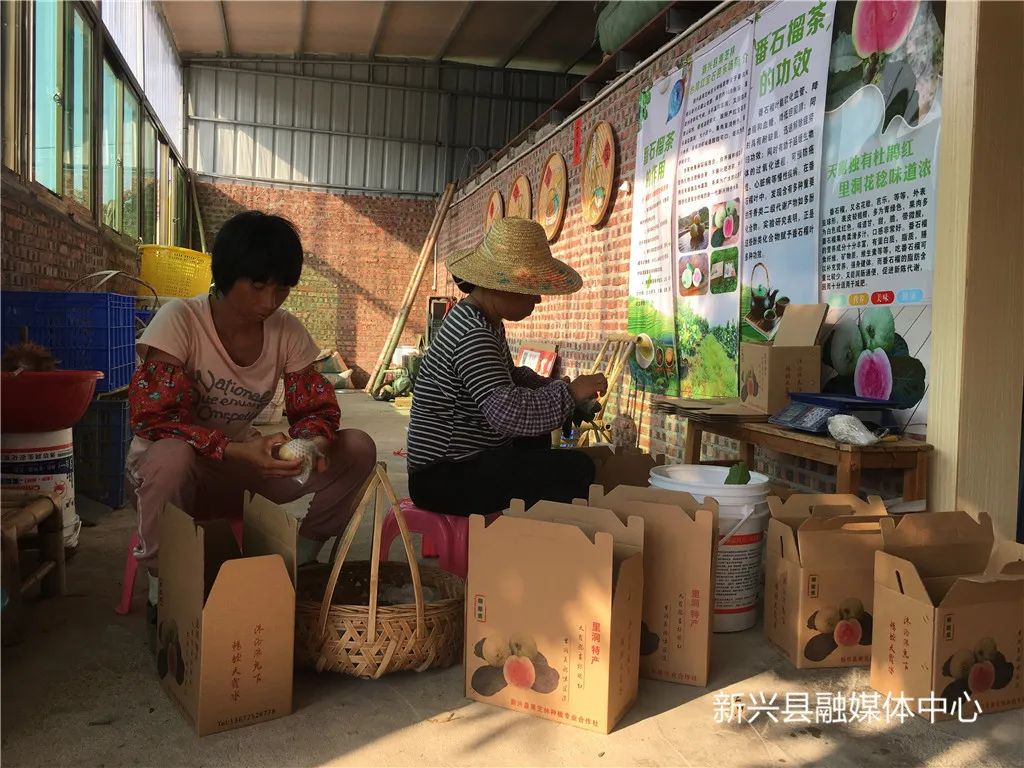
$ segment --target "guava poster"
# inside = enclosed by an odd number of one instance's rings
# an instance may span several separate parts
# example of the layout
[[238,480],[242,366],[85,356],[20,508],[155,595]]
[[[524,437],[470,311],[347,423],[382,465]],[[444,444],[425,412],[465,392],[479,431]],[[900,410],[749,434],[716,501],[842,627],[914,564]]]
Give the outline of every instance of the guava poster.
[[638,130],[633,198],[628,309],[628,331],[640,339],[630,365],[635,386],[655,394],[677,395],[679,383],[676,358],[675,311],[673,279],[673,200],[681,115],[683,108],[684,76],[678,71],[641,92],[638,105]]
[[935,228],[935,200],[942,84],[944,4],[928,2],[860,2],[837,4],[829,75],[822,164],[821,295],[833,307],[828,320],[836,326],[822,349],[827,368],[824,391],[897,401],[903,408],[898,420],[912,432],[923,432],[925,426]]
[[686,97],[676,177],[675,256],[676,326],[680,387],[682,396],[699,398],[735,396],[738,386],[738,335],[743,163],[750,75],[753,52],[753,26],[748,20],[697,53],[692,62]]
[[819,266],[820,164],[834,2],[802,2],[778,2],[756,15],[754,26],[754,57],[744,167],[743,277],[740,308],[742,341],[763,342],[772,340],[788,305],[819,302]]

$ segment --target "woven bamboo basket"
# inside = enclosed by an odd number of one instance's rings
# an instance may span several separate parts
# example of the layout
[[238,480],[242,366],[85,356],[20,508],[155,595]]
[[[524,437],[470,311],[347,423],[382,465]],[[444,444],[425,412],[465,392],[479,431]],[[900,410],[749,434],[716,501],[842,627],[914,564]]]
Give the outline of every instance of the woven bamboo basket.
[[[461,660],[464,631],[464,586],[461,579],[440,569],[418,565],[407,526],[383,465],[378,465],[368,480],[357,509],[329,564],[300,571],[296,609],[296,655],[301,664],[357,677],[375,679],[392,672],[447,667]],[[408,562],[345,561],[371,493],[374,505],[373,553],[379,553],[383,520],[389,508],[394,511]],[[379,605],[379,593],[381,586],[407,584],[411,575],[415,603],[398,605]],[[424,583],[437,592],[437,599],[427,602],[423,598]]]

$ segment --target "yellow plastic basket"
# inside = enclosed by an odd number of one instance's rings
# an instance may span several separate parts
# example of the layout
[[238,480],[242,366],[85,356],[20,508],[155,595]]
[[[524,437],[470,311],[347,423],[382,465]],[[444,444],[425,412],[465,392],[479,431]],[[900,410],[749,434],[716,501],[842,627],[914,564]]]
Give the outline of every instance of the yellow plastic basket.
[[[158,245],[141,245],[139,249],[141,256],[141,279],[153,286],[158,295],[170,297],[190,297],[207,293],[212,282],[211,257],[207,254],[184,248]],[[136,295],[143,296],[150,293],[141,287]]]

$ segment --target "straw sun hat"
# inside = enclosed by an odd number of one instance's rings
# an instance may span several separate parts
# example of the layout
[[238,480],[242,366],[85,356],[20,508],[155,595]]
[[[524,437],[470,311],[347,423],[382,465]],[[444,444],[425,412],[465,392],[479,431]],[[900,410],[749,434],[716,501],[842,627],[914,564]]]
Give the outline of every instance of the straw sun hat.
[[574,293],[582,287],[582,278],[573,268],[552,256],[543,227],[534,221],[521,218],[505,218],[496,221],[476,248],[453,255],[447,260],[447,267],[453,276],[480,287],[520,294],[561,295]]

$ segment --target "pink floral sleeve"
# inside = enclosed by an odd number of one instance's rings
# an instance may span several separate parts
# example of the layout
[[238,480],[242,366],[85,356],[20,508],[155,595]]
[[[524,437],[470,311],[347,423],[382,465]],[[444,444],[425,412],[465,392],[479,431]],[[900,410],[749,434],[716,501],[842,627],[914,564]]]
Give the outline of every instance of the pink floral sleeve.
[[223,432],[200,426],[193,423],[196,400],[195,390],[183,367],[163,362],[145,362],[137,369],[131,380],[128,396],[131,427],[134,434],[146,440],[179,439],[190,445],[201,455],[214,459],[223,459],[225,448],[229,440]]
[[331,441],[340,427],[340,410],[333,387],[314,367],[311,366],[301,371],[293,373],[286,373],[284,377],[286,414],[290,425],[289,434],[294,438],[311,439],[315,437],[323,437]]

